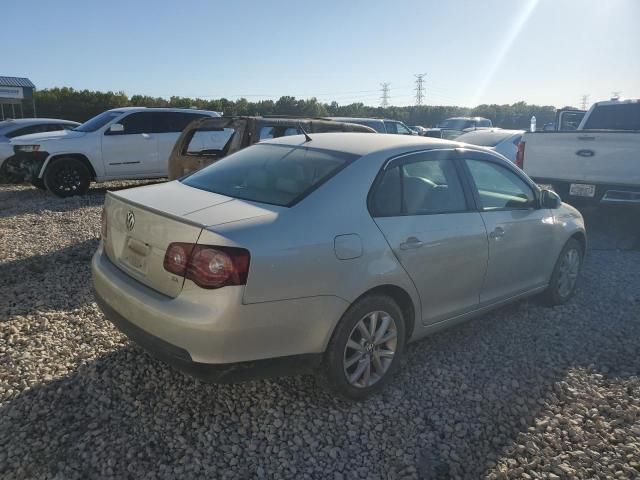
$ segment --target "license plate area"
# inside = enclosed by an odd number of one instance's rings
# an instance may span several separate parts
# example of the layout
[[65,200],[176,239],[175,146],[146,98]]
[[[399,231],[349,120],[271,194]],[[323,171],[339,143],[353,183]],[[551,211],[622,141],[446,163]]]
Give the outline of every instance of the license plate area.
[[128,266],[140,273],[146,274],[147,270],[147,260],[151,250],[151,246],[134,238],[130,237],[127,239],[125,248],[122,257],[123,262]]
[[570,184],[569,194],[573,196],[588,197],[595,197],[595,185],[591,184],[574,184]]

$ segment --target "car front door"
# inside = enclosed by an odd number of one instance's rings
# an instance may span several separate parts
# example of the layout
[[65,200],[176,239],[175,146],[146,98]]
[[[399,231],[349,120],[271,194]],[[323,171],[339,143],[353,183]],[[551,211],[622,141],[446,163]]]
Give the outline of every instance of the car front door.
[[479,303],[479,297],[486,271],[488,256],[487,233],[480,213],[474,209],[470,191],[463,188],[453,151],[440,150],[414,153],[396,158],[387,165],[374,186],[369,202],[369,207],[374,219],[400,262],[415,284],[421,299],[424,324],[435,323],[475,309]]
[[487,304],[502,300],[544,285],[548,282],[552,266],[556,259],[549,254],[553,251],[553,215],[549,210],[539,208],[536,194],[531,184],[511,167],[499,159],[477,157],[482,154],[468,153],[469,157],[464,160],[482,217],[487,229],[489,241],[489,259],[486,278],[480,296],[481,304]]
[[111,130],[113,125],[106,129],[102,137],[102,153],[106,176],[111,177],[120,177],[124,178],[143,177],[153,171],[152,165],[157,164],[158,152],[157,140],[152,131],[152,112],[134,112],[120,119],[115,123],[123,125],[123,131]]

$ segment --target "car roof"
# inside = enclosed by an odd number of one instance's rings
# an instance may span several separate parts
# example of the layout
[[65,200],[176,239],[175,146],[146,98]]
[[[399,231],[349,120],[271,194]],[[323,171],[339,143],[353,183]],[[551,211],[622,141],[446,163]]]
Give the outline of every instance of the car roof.
[[620,98],[622,99],[615,99],[596,102],[594,105],[601,106],[615,105],[632,103],[636,103],[640,102],[640,99],[624,99]]
[[322,117],[329,119],[337,121],[342,121],[346,122],[351,121],[375,121],[382,122],[387,119],[378,118],[364,117],[342,117],[336,116],[334,117]]
[[521,134],[525,133],[525,130],[508,129],[494,128],[484,128],[475,130],[463,133],[459,138],[463,136],[471,137],[478,136],[491,136],[489,135],[501,136],[508,137],[506,136]]
[[110,109],[109,111],[119,112],[144,111],[174,112],[200,113],[207,114],[215,114],[220,115],[219,112],[205,110],[186,108],[160,107],[142,107],[131,106],[127,107],[122,107]]
[[462,145],[458,142],[426,137],[410,135],[394,135],[375,133],[365,133],[338,132],[336,133],[311,133],[311,142],[306,142],[303,135],[286,136],[260,142],[260,144],[274,144],[292,146],[302,146],[341,152],[361,156],[367,155],[375,152],[393,149],[412,148],[420,149],[443,148],[455,148]]
[[62,119],[44,118],[22,118],[20,119],[6,119],[0,122],[0,127],[6,127],[10,125],[19,125],[23,126],[42,123],[61,123],[74,124],[79,125],[79,123],[74,121],[66,120]]

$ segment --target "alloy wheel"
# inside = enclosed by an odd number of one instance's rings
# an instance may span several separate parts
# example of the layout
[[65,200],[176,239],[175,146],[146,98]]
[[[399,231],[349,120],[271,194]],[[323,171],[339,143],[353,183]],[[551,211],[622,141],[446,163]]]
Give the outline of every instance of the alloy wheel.
[[398,334],[396,323],[393,317],[384,311],[373,311],[366,315],[356,323],[349,336],[344,353],[344,371],[347,381],[353,386],[360,388],[370,387],[384,377],[393,362],[396,350]]
[[576,284],[580,266],[580,253],[576,248],[572,248],[567,250],[562,259],[560,266],[557,284],[558,294],[564,298],[571,294]]

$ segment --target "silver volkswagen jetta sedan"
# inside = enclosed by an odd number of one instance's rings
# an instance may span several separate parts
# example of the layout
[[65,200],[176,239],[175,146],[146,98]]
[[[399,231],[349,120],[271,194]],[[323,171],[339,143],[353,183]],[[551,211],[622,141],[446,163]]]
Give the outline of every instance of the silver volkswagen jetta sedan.
[[201,378],[218,381],[234,381],[258,375],[276,375],[314,368],[333,390],[349,398],[360,399],[385,385],[396,370],[407,342],[517,299],[540,293],[551,304],[563,303],[572,296],[585,251],[586,238],[582,215],[549,191],[541,191],[523,172],[496,154],[467,145],[422,137],[328,133],[315,135],[283,137],[241,150],[181,180],[107,193],[103,214],[102,241],[91,262],[96,299],[107,317],[126,334],[162,360]]

